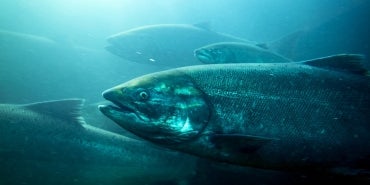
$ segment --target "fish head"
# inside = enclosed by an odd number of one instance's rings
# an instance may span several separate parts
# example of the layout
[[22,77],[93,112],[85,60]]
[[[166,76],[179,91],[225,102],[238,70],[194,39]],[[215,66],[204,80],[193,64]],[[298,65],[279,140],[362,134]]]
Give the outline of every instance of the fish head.
[[125,129],[140,137],[153,142],[161,144],[172,144],[184,142],[195,138],[200,135],[209,121],[210,111],[207,101],[203,92],[197,88],[190,77],[180,72],[175,71],[169,72],[165,71],[142,76],[107,90],[103,92],[103,97],[115,105],[103,105],[99,106],[100,111],[109,118]]
[[203,63],[208,64],[217,64],[228,63],[230,59],[231,60],[232,60],[232,56],[229,54],[233,54],[229,52],[228,49],[221,46],[212,44],[212,45],[205,46],[194,50],[194,55],[197,59]]

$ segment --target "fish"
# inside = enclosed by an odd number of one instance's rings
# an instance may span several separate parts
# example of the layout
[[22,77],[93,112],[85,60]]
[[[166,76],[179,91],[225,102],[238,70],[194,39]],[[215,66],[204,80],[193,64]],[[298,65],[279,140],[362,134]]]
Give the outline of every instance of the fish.
[[[34,101],[42,101],[46,99],[57,99],[60,97],[88,97],[89,101],[93,99],[97,101],[101,99],[100,90],[106,88],[107,83],[113,85],[121,81],[114,82],[110,78],[117,78],[121,76],[119,72],[114,70],[123,66],[121,60],[104,50],[102,46],[95,50],[92,45],[89,48],[82,45],[70,45],[67,41],[63,42],[61,40],[66,37],[58,38],[58,42],[49,37],[41,35],[36,35],[25,32],[16,32],[9,30],[4,30],[0,29],[0,82],[1,86],[0,91],[0,103],[10,102],[11,103],[27,103],[31,100]],[[94,79],[94,86],[85,86],[86,82],[92,79]],[[45,80],[45,71],[48,71],[48,80]],[[69,89],[66,91],[56,91],[52,89]],[[129,68],[132,67],[129,63],[124,66]],[[145,66],[139,66],[141,69],[146,70]],[[66,81],[74,83],[62,83]],[[40,89],[44,90],[40,94]],[[49,90],[44,89],[47,86]]]
[[[147,142],[133,139],[89,125],[84,120],[80,113],[83,106],[84,99],[73,98],[38,102],[27,104],[0,104],[0,184],[119,184],[150,184],[165,181],[175,181],[192,176],[195,164],[195,158],[180,153],[162,149]],[[149,178],[141,178],[144,176]]]
[[[147,25],[134,28],[109,36],[107,39],[108,45],[104,48],[109,52],[126,60],[139,63],[165,67],[179,67],[191,65],[197,65],[202,64],[193,55],[193,51],[198,48],[205,45],[217,42],[239,42],[262,45],[262,43],[260,43],[231,35],[217,32],[211,30],[209,25],[202,23],[197,24],[161,24]],[[284,43],[275,44],[272,49],[283,47]]]
[[101,95],[114,105],[99,105],[100,111],[123,128],[144,139],[163,147],[220,162],[256,168],[307,173],[324,172],[342,175],[348,170],[362,176],[362,169],[369,170],[370,144],[370,84],[368,71],[362,65],[365,56],[358,54],[339,54],[305,61],[286,63],[253,63],[213,64],[190,66],[166,70],[141,76],[106,90]]
[[81,55],[87,53],[96,52],[97,50],[90,48],[73,44],[61,39],[57,40],[41,35],[37,35],[29,33],[23,32],[18,32],[10,30],[0,29],[0,54],[1,62],[8,62],[9,60],[22,59],[26,59],[30,60],[30,58],[38,57],[42,53],[52,53],[57,56],[54,58],[61,57],[66,57],[65,54],[67,52],[81,53]]
[[35,57],[38,53],[43,52],[47,52],[49,53],[54,52],[59,49],[57,42],[49,38],[43,36],[26,33],[16,32],[10,30],[6,30],[0,29],[0,49],[1,47],[0,56],[1,59],[0,64],[5,63],[10,60],[19,59],[25,59]]
[[51,45],[56,44],[55,41],[49,38],[37,35],[30,34],[26,33],[17,32],[9,30],[6,30],[0,29],[0,32],[2,44],[17,44],[13,41],[19,40],[28,41],[33,43],[37,43],[47,45]]
[[291,62],[293,61],[280,55],[270,51],[257,45],[250,44],[238,42],[220,42],[204,46],[194,50],[194,56],[201,62],[205,64],[211,64],[234,63],[274,63],[287,62]]
[[[368,44],[370,40],[368,36],[370,32],[370,27],[366,26],[370,19],[370,11],[368,11],[370,7],[370,2],[366,1],[360,1],[357,3],[350,3],[343,9],[332,16],[324,17],[320,18],[320,20],[304,28],[301,35],[298,38],[295,43],[290,44],[289,47],[281,47],[274,51],[295,61],[305,60],[320,56],[330,55],[334,53],[340,53],[344,52],[349,53],[361,53],[366,56],[370,56],[370,51],[368,48]],[[370,62],[366,62],[365,66],[370,69]],[[352,25],[350,29],[347,28],[349,24]]]

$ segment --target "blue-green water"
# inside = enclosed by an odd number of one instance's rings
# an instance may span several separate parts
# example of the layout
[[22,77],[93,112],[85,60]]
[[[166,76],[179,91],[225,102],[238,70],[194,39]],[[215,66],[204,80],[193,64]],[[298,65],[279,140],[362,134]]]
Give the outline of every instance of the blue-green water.
[[[269,43],[296,31],[305,31],[300,37],[279,50],[297,61],[341,53],[356,53],[363,54],[368,58],[370,54],[370,2],[366,0],[341,0],[337,1],[325,0],[285,0],[281,1],[267,0],[153,0],[82,0],[78,1],[68,0],[5,0],[0,2],[0,104],[21,104],[68,98],[82,98],[86,100],[85,104],[94,107],[86,120],[99,127],[121,133],[119,128],[94,109],[98,102],[103,101],[101,93],[106,89],[135,77],[172,67],[133,62],[115,55],[105,49],[108,44],[107,39],[111,35],[140,26],[162,24],[188,24],[207,23],[212,31],[262,43]],[[191,177],[155,181],[155,178],[147,182],[141,179],[153,176],[138,170],[137,174],[130,172],[131,176],[123,175],[111,181],[107,180],[96,181],[96,184],[133,184],[136,177],[138,184],[282,184],[316,183],[316,181],[300,175],[294,175],[278,172],[232,167],[205,162],[199,162],[198,166],[193,168]],[[43,161],[36,165],[30,161],[19,163],[9,171],[6,166],[11,165],[12,155],[3,155],[7,149],[0,146],[0,184],[14,184],[67,183],[81,184],[88,175],[59,169],[70,169],[65,165],[61,166],[52,161]],[[184,46],[201,38],[189,38],[186,43],[179,43],[172,48],[176,50],[182,50]],[[89,167],[74,166],[73,170],[82,171]],[[151,48],[157,52],[166,52],[158,49],[162,46]],[[61,181],[68,178],[76,179],[71,181]],[[172,60],[176,63],[176,57],[186,56],[173,56]],[[110,173],[110,170],[100,170],[104,173]],[[51,173],[55,169],[60,174]],[[94,168],[107,168],[103,165]],[[365,65],[370,66],[366,58]],[[163,40],[171,38],[163,36]]]

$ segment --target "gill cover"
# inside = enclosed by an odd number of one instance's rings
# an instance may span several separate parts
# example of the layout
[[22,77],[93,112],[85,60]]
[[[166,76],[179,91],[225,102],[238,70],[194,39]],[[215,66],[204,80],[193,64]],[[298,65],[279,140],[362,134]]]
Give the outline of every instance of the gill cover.
[[104,92],[103,96],[117,105],[123,110],[130,110],[135,113],[137,119],[132,119],[133,115],[127,113],[127,117],[124,116],[125,111],[121,111],[119,120],[113,120],[122,127],[143,138],[161,144],[176,144],[194,139],[201,134],[208,122],[210,117],[210,109],[205,95],[202,90],[198,89],[191,77],[186,75],[179,71],[175,70],[170,70],[150,74],[143,76],[137,78],[115,87]]

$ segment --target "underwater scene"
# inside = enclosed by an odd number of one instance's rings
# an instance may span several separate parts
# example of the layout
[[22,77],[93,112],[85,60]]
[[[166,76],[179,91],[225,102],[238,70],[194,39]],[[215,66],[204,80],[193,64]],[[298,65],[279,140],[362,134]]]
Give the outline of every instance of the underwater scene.
[[323,183],[370,184],[370,0],[360,0],[149,0],[2,0],[0,4],[0,185],[245,185],[306,185]]

